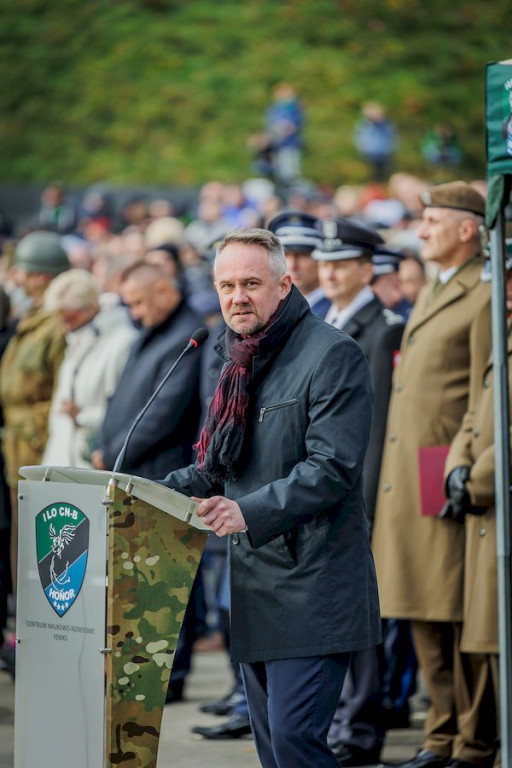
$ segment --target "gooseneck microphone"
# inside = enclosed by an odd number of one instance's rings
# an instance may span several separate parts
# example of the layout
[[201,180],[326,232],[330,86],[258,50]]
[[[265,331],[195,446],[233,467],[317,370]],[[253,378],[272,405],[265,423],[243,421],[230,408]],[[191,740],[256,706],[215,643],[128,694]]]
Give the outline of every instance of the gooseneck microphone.
[[184,356],[189,350],[196,349],[205,342],[209,335],[209,331],[205,328],[201,327],[192,335],[187,345],[167,372],[147,402],[135,418],[127,434],[122,447],[114,463],[113,472],[120,472],[124,461],[128,444],[135,429],[169,378]]

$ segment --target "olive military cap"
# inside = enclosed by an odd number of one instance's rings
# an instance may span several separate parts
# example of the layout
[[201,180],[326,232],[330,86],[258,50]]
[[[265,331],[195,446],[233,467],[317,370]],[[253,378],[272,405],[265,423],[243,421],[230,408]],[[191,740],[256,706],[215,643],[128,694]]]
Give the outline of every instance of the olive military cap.
[[455,181],[430,187],[420,195],[420,201],[423,207],[432,207],[447,208],[465,211],[481,216],[485,216],[485,200],[481,194],[469,184],[463,181]]

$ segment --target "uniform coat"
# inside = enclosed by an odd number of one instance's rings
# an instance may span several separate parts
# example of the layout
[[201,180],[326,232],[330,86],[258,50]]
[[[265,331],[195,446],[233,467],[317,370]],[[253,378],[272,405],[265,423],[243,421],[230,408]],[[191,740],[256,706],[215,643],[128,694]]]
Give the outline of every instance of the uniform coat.
[[[482,379],[474,384],[470,393],[469,407],[459,431],[452,444],[446,466],[446,476],[457,466],[467,466],[471,468],[467,488],[474,506],[487,507],[485,514],[480,516],[467,514],[465,518],[466,546],[464,584],[464,621],[460,650],[469,653],[498,654],[497,565],[496,540],[496,522],[494,505],[495,493],[494,416],[493,400],[494,380],[492,360],[489,360]],[[512,336],[508,337],[508,359],[509,375],[512,381]],[[509,395],[509,402],[512,407],[512,399]]]
[[464,551],[464,527],[452,520],[421,516],[418,458],[420,446],[449,445],[457,433],[468,404],[469,392],[473,382],[481,381],[491,348],[490,309],[490,286],[480,280],[482,265],[481,259],[469,259],[436,297],[431,299],[432,286],[424,286],[403,335],[400,359],[395,370],[381,474],[373,541],[380,591],[382,615],[391,618],[407,618],[425,621],[456,622],[462,620],[462,598]]
[[55,316],[39,308],[33,308],[19,321],[14,334],[7,345],[2,360],[0,372],[0,395],[5,421],[3,440],[3,449],[6,465],[6,475],[9,486],[15,490],[20,477],[18,473],[19,466],[40,464],[48,436],[48,417],[60,366],[65,352],[65,335],[60,324]]
[[315,317],[294,286],[278,322],[279,330],[261,340],[259,353],[254,360],[244,454],[237,478],[216,489],[192,466],[170,474],[165,483],[186,494],[204,497],[220,493],[238,502],[247,524],[248,532],[230,535],[232,659],[236,661],[252,662],[340,653],[373,645],[381,640],[377,590],[362,494],[362,468],[371,422],[371,382],[367,363],[358,345],[347,335]]
[[[200,351],[194,350],[187,353],[133,432],[121,470],[152,479],[166,476],[170,468],[179,467],[191,460],[192,446],[196,438],[200,414],[199,383]],[[133,421],[151,396],[192,335],[202,323],[200,318],[183,303],[158,326],[143,330],[133,346],[114,393],[109,402],[101,430],[99,444],[106,467],[112,469]]]
[[358,342],[368,361],[371,373],[374,392],[373,418],[369,444],[364,465],[364,493],[368,517],[372,525],[374,520],[382,455],[386,429],[388,408],[391,392],[393,369],[399,350],[404,327],[402,318],[385,308],[379,299],[376,297],[351,317],[342,329]]

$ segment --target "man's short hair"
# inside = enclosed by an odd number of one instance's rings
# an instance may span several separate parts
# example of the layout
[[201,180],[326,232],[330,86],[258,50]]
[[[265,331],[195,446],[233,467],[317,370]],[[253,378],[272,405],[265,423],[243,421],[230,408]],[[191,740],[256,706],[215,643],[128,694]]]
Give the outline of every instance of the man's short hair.
[[269,270],[276,281],[281,277],[287,273],[287,266],[283,247],[279,239],[271,232],[267,230],[259,228],[238,228],[227,233],[227,234],[217,247],[216,258],[227,245],[238,243],[250,245],[258,245],[262,247],[267,251],[269,259]]
[[54,278],[46,290],[44,298],[44,307],[48,311],[94,309],[100,309],[99,291],[92,276],[88,271],[81,269],[71,269]]
[[161,267],[143,260],[139,260],[128,266],[122,273],[120,277],[120,286],[135,277],[141,284],[146,286],[154,284],[157,280],[163,280],[170,283],[176,287],[176,281]]

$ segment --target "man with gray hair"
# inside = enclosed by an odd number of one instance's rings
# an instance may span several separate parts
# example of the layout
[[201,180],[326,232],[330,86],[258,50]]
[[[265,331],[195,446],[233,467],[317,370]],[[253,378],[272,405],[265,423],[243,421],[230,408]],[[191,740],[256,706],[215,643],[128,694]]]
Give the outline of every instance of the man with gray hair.
[[88,468],[92,468],[91,456],[104,415],[108,400],[114,392],[129,351],[137,334],[125,307],[101,308],[99,291],[90,273],[80,269],[72,269],[56,277],[49,286],[44,297],[44,306],[47,311],[55,313],[66,334],[66,351],[58,373],[57,387],[53,397],[49,418],[49,437],[42,460],[43,464]]
[[282,245],[273,233],[259,229],[240,229],[227,235],[218,248],[214,268],[215,283],[227,329],[217,345],[225,364],[200,437],[196,463],[168,475],[164,483],[196,499],[200,517],[217,536],[229,536],[231,607],[231,657],[241,665],[257,749],[263,768],[337,768],[337,760],[327,744],[327,732],[338,701],[351,651],[380,642],[380,625],[377,590],[362,492],[362,468],[371,423],[372,397],[369,369],[362,351],[350,337],[315,317],[288,275]]

